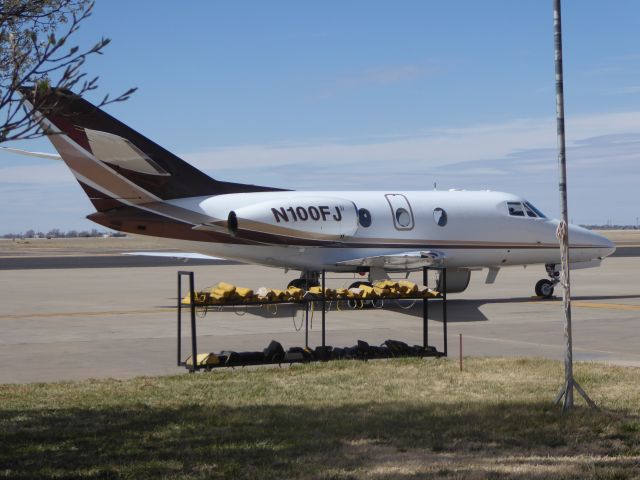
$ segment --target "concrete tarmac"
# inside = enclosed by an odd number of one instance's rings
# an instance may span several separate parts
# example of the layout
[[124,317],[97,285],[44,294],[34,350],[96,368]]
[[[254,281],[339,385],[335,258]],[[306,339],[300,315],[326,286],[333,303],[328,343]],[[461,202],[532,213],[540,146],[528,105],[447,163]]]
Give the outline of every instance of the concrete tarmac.
[[[179,269],[195,271],[197,289],[223,281],[254,288],[261,286],[282,287],[296,274],[280,270],[247,265],[227,264],[201,265],[180,264],[173,266],[117,268],[12,269],[0,271],[0,383],[18,383],[181,373],[185,370],[176,366],[176,273]],[[563,358],[563,313],[560,299],[543,301],[531,297],[534,283],[545,276],[541,267],[501,269],[495,285],[484,285],[485,272],[473,272],[470,287],[465,293],[449,296],[449,357],[458,356],[458,335],[462,333],[464,355]],[[574,354],[576,360],[591,360],[640,367],[640,257],[618,257],[605,260],[601,268],[572,271]],[[261,350],[274,338],[286,347],[304,345],[304,330],[296,331],[301,325],[302,314],[282,305],[275,315],[262,309],[239,309],[235,312],[210,312],[198,322],[198,346],[200,351],[242,350]],[[390,338],[417,344],[422,342],[421,306],[410,309],[391,308],[336,312],[334,306],[327,316],[327,345],[350,346],[360,339],[376,345]],[[443,339],[440,309],[434,301],[429,325],[430,343],[442,351]],[[311,345],[320,344],[320,314],[315,311],[310,338]],[[340,279],[329,279],[328,286],[346,286],[354,280],[352,276],[342,275]],[[183,343],[183,359],[190,344],[187,330]],[[418,282],[421,274],[412,274],[411,279]]]

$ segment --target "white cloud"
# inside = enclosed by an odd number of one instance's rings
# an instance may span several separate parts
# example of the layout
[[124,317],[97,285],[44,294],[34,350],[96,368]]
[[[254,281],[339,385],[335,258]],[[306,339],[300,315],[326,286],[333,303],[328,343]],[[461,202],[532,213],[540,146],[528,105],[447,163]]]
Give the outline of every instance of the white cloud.
[[[434,130],[393,139],[356,143],[338,142],[322,143],[233,146],[183,154],[183,158],[215,176],[222,177],[227,170],[238,171],[245,170],[253,174],[276,168],[289,167],[294,172],[305,170],[341,169],[346,165],[374,168],[378,166],[387,169],[390,162],[397,168],[431,171],[464,162],[484,161],[511,157],[519,152],[556,148],[556,130],[554,118],[516,120],[503,123]],[[640,132],[640,112],[594,115],[570,118],[567,123],[567,140],[570,148],[589,138],[606,135],[618,135]],[[555,152],[549,159],[555,162]]]
[[[300,189],[431,189],[436,181],[439,188],[491,189],[509,191],[529,197],[552,216],[557,207],[557,156],[554,118],[539,118],[457,128],[445,128],[391,137],[367,138],[358,142],[339,141],[236,146],[208,149],[181,156],[216,179]],[[572,217],[578,222],[616,221],[634,223],[636,215],[637,186],[640,182],[640,111],[567,118],[569,180],[573,209]],[[15,219],[15,205],[36,197],[40,205],[25,205],[20,212],[25,216],[29,207],[41,210],[44,203],[50,213],[60,198],[67,212],[75,211],[78,216],[87,214],[87,203],[73,205],[73,199],[83,195],[80,189],[69,187],[74,181],[70,172],[59,162],[23,164],[3,167],[0,161],[0,217],[6,221]],[[69,224],[66,218],[54,224],[63,227]]]
[[403,81],[413,79],[421,76],[428,72],[426,68],[421,66],[408,64],[409,65],[401,65],[397,66],[372,68],[365,71],[362,74],[351,77],[345,78],[342,82],[349,85],[363,85],[370,84],[387,85],[397,83]]
[[332,97],[342,93],[370,86],[387,86],[412,80],[429,75],[435,75],[441,72],[441,67],[422,65],[424,64],[406,64],[404,65],[399,65],[369,68],[357,73],[340,78],[326,87],[318,96],[322,98]]
[[39,163],[26,165],[2,167],[0,161],[0,184],[23,184],[36,185],[71,184],[75,182],[73,175],[65,165],[61,162],[49,162],[45,163]]
[[613,94],[624,95],[632,94],[636,94],[640,93],[640,86],[636,85],[634,86],[630,86],[624,87],[614,90],[609,93]]

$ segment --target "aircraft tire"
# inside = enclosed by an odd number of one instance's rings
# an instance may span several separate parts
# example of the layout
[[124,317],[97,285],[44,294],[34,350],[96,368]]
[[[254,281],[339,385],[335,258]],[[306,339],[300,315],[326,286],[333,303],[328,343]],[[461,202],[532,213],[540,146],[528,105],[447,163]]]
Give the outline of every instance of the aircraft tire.
[[536,283],[535,288],[535,292],[537,296],[545,298],[552,298],[554,291],[554,286],[553,282],[547,279],[541,279]]
[[291,280],[288,285],[288,287],[293,287],[300,288],[306,291],[307,290],[311,287],[314,286],[318,286],[320,285],[316,282],[307,280],[308,279],[302,278],[298,278]]

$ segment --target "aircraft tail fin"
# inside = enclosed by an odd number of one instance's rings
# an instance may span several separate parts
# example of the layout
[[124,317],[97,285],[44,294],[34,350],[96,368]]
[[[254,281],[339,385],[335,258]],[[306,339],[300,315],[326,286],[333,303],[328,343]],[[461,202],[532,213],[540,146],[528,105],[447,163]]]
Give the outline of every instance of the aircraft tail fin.
[[[35,105],[44,105],[41,112],[35,110],[34,114],[57,151],[78,180],[98,211],[105,211],[124,205],[133,205],[194,196],[209,196],[232,193],[274,191],[279,189],[245,184],[218,181],[210,177],[74,93],[64,90],[54,90],[51,96],[56,108],[46,108],[46,102],[34,101]],[[29,104],[36,91],[32,88],[23,88],[22,93]]]

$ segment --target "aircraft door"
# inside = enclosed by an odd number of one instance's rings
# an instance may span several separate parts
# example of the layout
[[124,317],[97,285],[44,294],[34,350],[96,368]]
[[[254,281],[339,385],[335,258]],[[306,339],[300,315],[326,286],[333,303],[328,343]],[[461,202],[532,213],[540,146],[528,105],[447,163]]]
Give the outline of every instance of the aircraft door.
[[390,207],[394,226],[397,230],[410,230],[414,228],[414,218],[412,210],[408,200],[403,194],[386,194],[385,196]]

